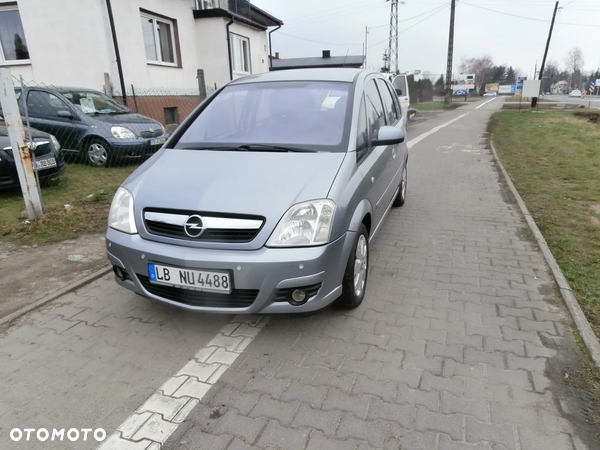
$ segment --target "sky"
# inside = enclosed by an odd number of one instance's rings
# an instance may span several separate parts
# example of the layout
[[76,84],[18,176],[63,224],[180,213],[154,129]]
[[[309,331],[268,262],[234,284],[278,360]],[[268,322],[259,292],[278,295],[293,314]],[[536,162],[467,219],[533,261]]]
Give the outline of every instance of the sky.
[[[384,0],[253,0],[253,4],[282,20],[284,24],[282,28],[272,34],[273,53],[278,52],[282,58],[318,56],[324,50],[331,50],[331,55],[362,54],[365,40],[365,27],[369,27],[367,38],[367,68],[377,70],[383,65],[382,56],[388,45],[390,14],[390,2]],[[541,64],[555,4],[555,0],[456,0],[453,73],[459,73],[460,59],[490,55],[495,64],[513,65],[521,75],[532,77],[537,61],[538,69]],[[450,0],[401,0],[398,7],[399,49],[399,68],[402,73],[416,70],[437,74],[446,73],[450,14]],[[565,0],[560,2],[547,60],[554,60],[564,69],[567,51],[578,46],[584,54],[586,72],[600,68],[600,0]]]

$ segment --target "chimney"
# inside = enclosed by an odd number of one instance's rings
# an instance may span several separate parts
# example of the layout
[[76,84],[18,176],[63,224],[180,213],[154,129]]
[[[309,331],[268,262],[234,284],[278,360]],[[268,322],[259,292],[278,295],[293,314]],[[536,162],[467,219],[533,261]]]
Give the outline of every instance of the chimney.
[[279,52],[275,52],[275,57],[273,58],[278,59],[279,59]]
[[331,57],[330,52],[330,50],[323,50],[322,53],[322,57],[325,58],[329,58]]

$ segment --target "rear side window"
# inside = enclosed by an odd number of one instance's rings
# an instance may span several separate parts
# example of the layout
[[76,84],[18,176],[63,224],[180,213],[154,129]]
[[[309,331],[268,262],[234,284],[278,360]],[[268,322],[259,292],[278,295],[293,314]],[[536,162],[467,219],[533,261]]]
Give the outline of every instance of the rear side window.
[[370,136],[371,139],[377,139],[379,128],[386,125],[383,105],[379,93],[375,84],[375,80],[370,80],[365,90],[366,98],[367,118],[369,126]]
[[397,111],[396,106],[385,81],[381,79],[377,79],[377,84],[380,93],[383,100],[384,106],[384,112],[385,110],[388,125],[392,125],[396,123],[399,118],[399,115]]
[[406,96],[408,95],[406,85],[406,80],[405,76],[400,75],[393,79],[393,86],[396,91],[398,96]]

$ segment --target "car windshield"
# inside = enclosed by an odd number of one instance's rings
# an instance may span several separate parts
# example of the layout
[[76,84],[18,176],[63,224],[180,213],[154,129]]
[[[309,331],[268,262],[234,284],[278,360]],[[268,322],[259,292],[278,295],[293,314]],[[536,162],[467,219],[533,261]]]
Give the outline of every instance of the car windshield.
[[349,131],[348,102],[351,83],[306,81],[300,82],[277,82],[253,83],[226,86],[196,118],[184,132],[174,148],[205,149],[219,147],[235,147],[247,144],[252,150],[259,151],[251,145],[262,144],[265,151],[265,145],[317,151],[346,151]]
[[80,91],[66,91],[61,93],[84,113],[89,115],[98,114],[127,114],[132,112],[129,109],[115,100],[100,92],[94,91]]

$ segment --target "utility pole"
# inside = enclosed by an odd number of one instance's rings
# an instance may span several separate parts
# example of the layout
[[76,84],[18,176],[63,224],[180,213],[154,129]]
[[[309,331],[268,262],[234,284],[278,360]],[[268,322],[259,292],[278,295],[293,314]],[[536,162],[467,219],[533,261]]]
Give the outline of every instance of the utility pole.
[[450,28],[449,33],[448,56],[447,62],[446,83],[446,94],[444,103],[448,105],[451,101],[452,93],[452,78],[453,56],[454,25],[455,19],[455,14],[456,0],[451,0],[451,9]]
[[[556,1],[552,19],[550,28],[547,41],[543,58],[539,74],[539,80],[542,80],[546,60],[552,35],[554,25],[557,12],[558,11],[559,1]],[[537,97],[533,97],[531,105],[533,109],[537,104]]]
[[389,63],[389,69],[390,73],[397,74],[398,72],[398,0],[391,0],[390,20],[389,37],[388,49]]

